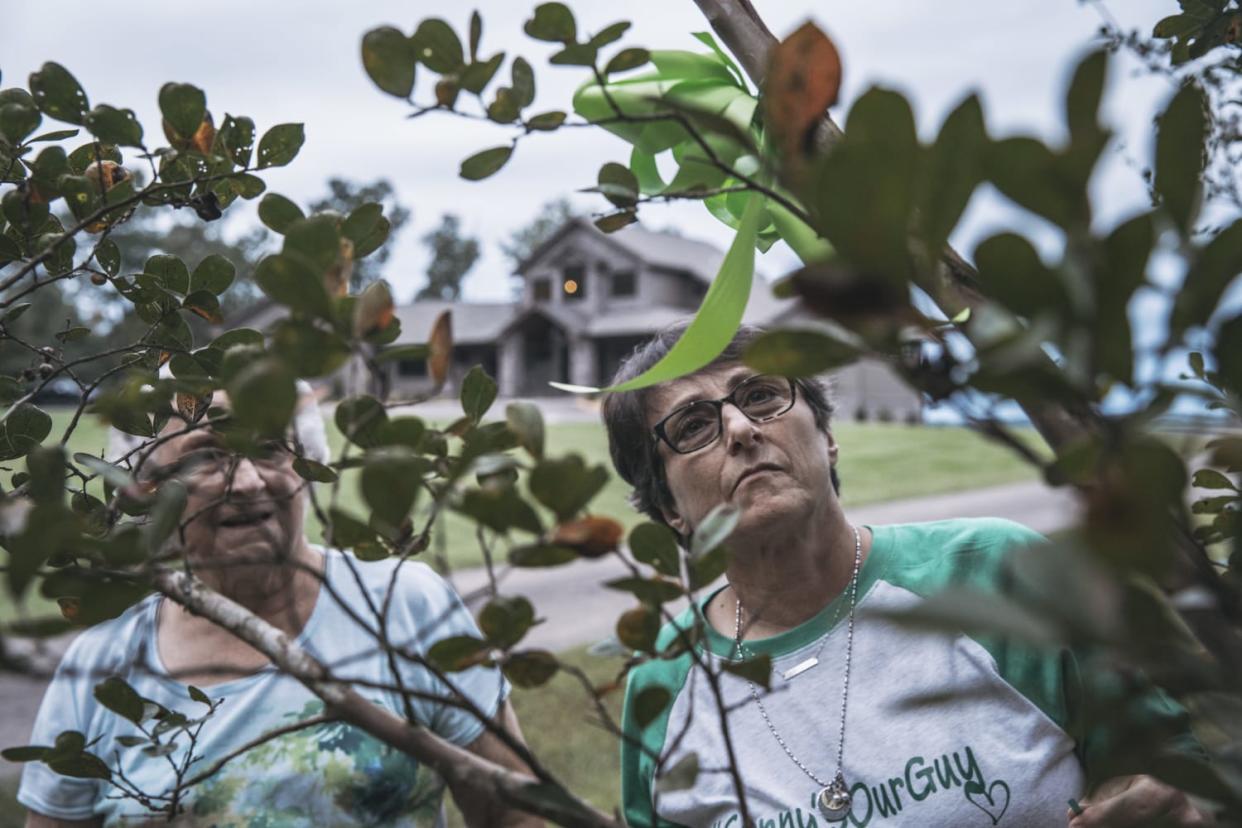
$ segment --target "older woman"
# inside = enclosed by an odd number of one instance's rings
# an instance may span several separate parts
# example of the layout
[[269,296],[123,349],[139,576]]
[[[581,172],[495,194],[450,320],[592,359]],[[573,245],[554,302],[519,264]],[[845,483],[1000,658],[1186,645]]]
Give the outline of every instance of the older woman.
[[[64,731],[76,731],[129,787],[129,796],[100,779],[64,777],[40,762],[26,765],[18,797],[30,811],[28,826],[141,824],[430,826],[441,824],[444,783],[432,771],[354,727],[325,717],[322,703],[299,682],[275,669],[266,657],[224,629],[155,594],[116,618],[85,631],[70,646],[44,699],[34,729],[33,744],[51,745]],[[419,653],[445,636],[478,633],[473,620],[450,587],[422,563],[359,563],[339,552],[310,545],[303,532],[304,487],[286,445],[277,441],[254,455],[237,456],[210,427],[191,429],[174,417],[150,460],[188,487],[183,557],[199,579],[276,627],[377,704],[491,760],[519,770],[525,767],[480,717],[490,717],[521,739],[502,676],[494,669],[477,668],[453,675],[453,688],[404,658],[389,659],[377,643],[374,607],[384,607],[389,588],[394,590],[387,618],[388,640]],[[134,722],[105,710],[98,700],[96,686],[112,675],[123,679],[143,697],[192,721],[207,712],[206,698],[219,704],[191,741],[187,735],[153,744],[156,721]],[[499,812],[477,797],[459,797],[458,803],[472,826],[526,821],[521,815]],[[302,445],[319,443],[323,426],[305,412],[295,420]],[[220,770],[186,788],[184,783],[226,758]]]
[[[687,538],[713,508],[730,503],[741,510],[729,543],[728,581],[663,629],[656,648],[663,654],[632,671],[627,688],[622,759],[624,809],[631,826],[742,826],[737,785],[744,787],[748,815],[760,825],[1016,825],[1133,825],[1158,817],[1198,825],[1199,815],[1180,793],[1143,776],[1113,781],[1098,792],[1080,817],[1066,811],[1108,745],[1076,716],[1080,682],[1071,653],[1045,653],[1002,638],[917,632],[883,617],[955,582],[999,591],[1006,555],[1042,539],[1017,524],[999,520],[961,520],[873,527],[853,524],[841,507],[836,469],[840,449],[830,428],[831,402],[820,382],[757,375],[740,361],[744,347],[760,333],[744,327],[717,361],[697,373],[641,391],[614,394],[605,400],[604,415],[616,470],[633,486],[637,508]],[[731,673],[720,673],[719,699],[700,667],[763,656],[771,659],[771,690]],[[684,328],[677,327],[656,337],[622,365],[615,382],[637,376],[667,353]],[[695,757],[699,770],[690,786],[662,783],[664,772]],[[662,697],[650,688],[664,688],[672,700],[657,713],[637,700]],[[1171,717],[1176,711],[1156,700],[1150,715]]]

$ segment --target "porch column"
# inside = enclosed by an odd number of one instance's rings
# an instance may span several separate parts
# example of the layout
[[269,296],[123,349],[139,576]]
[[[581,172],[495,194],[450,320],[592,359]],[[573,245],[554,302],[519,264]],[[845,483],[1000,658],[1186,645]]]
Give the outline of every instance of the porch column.
[[593,386],[597,385],[596,370],[596,343],[586,336],[576,335],[570,338],[569,347],[570,367],[569,374],[571,383],[578,385]]
[[516,397],[521,395],[521,390],[524,384],[523,360],[523,338],[519,331],[514,331],[501,339],[498,346],[498,385],[499,395],[503,397]]

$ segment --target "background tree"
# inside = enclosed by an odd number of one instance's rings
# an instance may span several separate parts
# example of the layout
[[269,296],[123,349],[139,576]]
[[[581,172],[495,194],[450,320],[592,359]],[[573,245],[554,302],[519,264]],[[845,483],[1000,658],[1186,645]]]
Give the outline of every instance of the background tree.
[[427,284],[416,293],[414,301],[427,300],[455,301],[460,298],[462,281],[474,265],[481,253],[477,238],[465,236],[462,232],[460,219],[454,214],[444,214],[438,227],[423,236],[422,241],[433,257],[427,268]]
[[[383,220],[387,225],[389,238],[397,237],[411,218],[411,212],[401,203],[391,182],[386,178],[377,179],[371,182],[357,182],[344,178],[332,177],[327,182],[328,194],[310,203],[309,207],[312,212],[334,211],[344,217],[365,204],[377,203],[383,206]],[[349,287],[351,292],[358,292],[383,275],[383,270],[391,253],[391,247],[385,246],[375,251],[373,255],[354,264]]]

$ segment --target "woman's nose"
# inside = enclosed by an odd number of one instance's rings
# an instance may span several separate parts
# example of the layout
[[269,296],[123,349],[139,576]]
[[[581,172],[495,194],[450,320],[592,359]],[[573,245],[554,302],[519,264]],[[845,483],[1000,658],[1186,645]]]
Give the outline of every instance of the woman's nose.
[[734,405],[726,404],[721,409],[722,433],[730,453],[736,453],[763,439],[758,425],[747,417]]

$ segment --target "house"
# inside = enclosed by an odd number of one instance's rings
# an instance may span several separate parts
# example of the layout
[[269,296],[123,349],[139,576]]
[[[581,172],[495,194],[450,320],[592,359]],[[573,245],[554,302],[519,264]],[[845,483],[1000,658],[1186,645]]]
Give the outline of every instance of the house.
[[[479,365],[498,382],[500,396],[536,397],[562,394],[548,385],[551,381],[598,387],[608,383],[619,364],[636,346],[667,325],[693,316],[719,269],[724,254],[715,246],[666,232],[654,232],[635,224],[613,234],[603,234],[587,219],[572,219],[534,250],[518,269],[522,289],[514,302],[464,302],[422,301],[396,308],[402,331],[394,346],[426,343],[435,319],[445,310],[451,311],[454,346],[449,382],[443,393],[453,395],[461,378],[472,366]],[[832,379],[840,418],[918,421],[922,412],[921,396],[909,389],[885,361],[865,359],[835,372]],[[743,322],[792,328],[823,325],[794,300],[776,299],[765,279],[755,277]],[[391,395],[398,400],[425,393],[431,382],[423,359],[385,362]],[[265,329],[283,314],[282,309],[264,301],[231,325]],[[347,377],[361,377],[364,372],[346,369],[326,384],[338,395],[363,390],[347,387]]]
[[[620,363],[633,349],[663,327],[693,315],[724,260],[722,251],[712,245],[670,233],[654,232],[635,224],[612,234],[601,233],[588,219],[572,219],[534,250],[517,270],[522,283],[519,298],[511,303],[422,302],[398,308],[403,330],[396,344],[425,343],[436,316],[451,309],[455,344],[449,389],[472,365],[481,365],[498,383],[502,397],[535,397],[561,393],[548,386],[553,381],[596,387],[606,385]],[[918,421],[922,410],[921,397],[904,385],[886,362],[867,359],[836,372],[833,381],[840,417]],[[794,300],[776,300],[764,278],[756,277],[743,321],[756,325],[811,326],[818,324]],[[399,398],[425,390],[429,381],[421,360],[391,364],[390,389]]]

